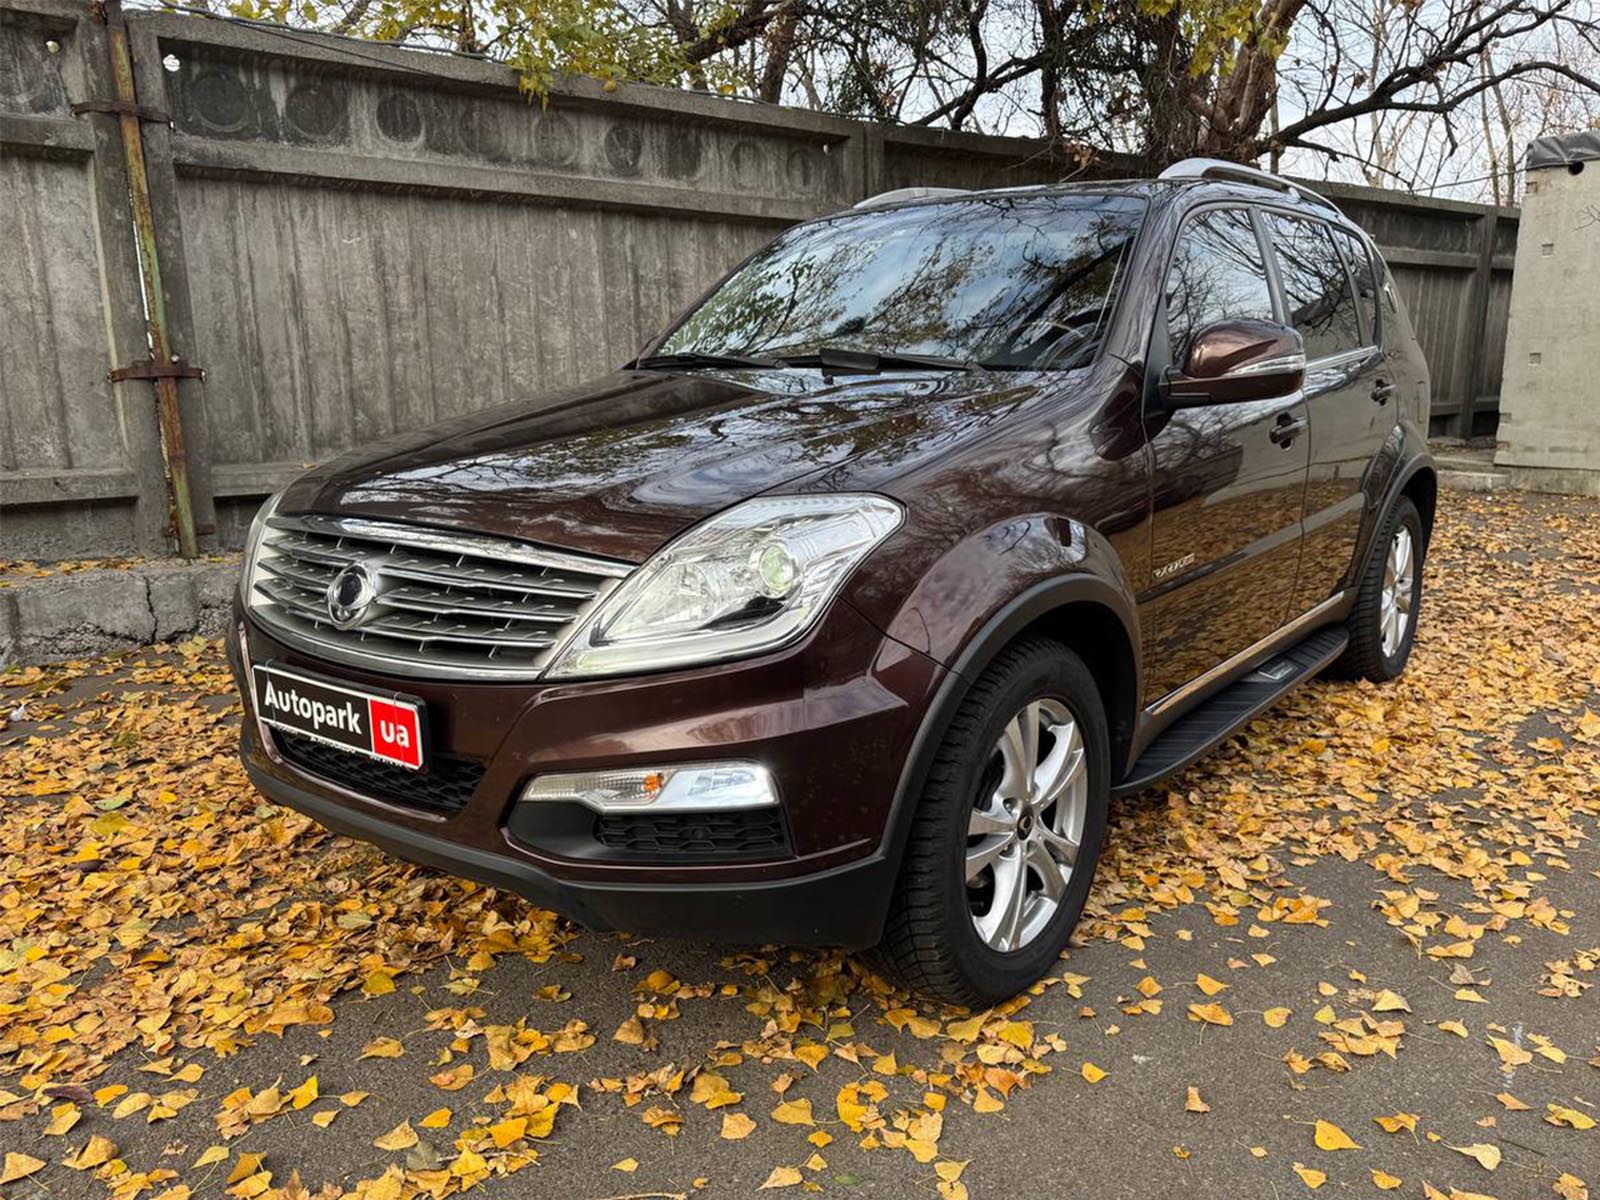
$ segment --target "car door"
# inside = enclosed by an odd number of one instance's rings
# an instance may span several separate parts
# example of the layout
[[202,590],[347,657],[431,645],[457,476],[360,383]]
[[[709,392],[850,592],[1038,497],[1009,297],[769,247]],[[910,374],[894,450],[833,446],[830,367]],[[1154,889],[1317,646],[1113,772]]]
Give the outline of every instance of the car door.
[[1377,287],[1368,248],[1347,232],[1328,223],[1273,210],[1264,213],[1287,319],[1303,336],[1308,360],[1304,392],[1309,422],[1309,461],[1300,565],[1290,602],[1290,617],[1309,610],[1341,588],[1349,572],[1365,517],[1367,476],[1395,423],[1397,410],[1378,336]]
[[[1303,497],[1308,461],[1304,403],[1298,392],[1274,398],[1172,410],[1152,390],[1145,406],[1152,453],[1151,573],[1139,603],[1148,703],[1190,684],[1278,629],[1286,618],[1299,556]],[[1184,363],[1192,338],[1211,323],[1228,319],[1282,320],[1268,280],[1262,231],[1246,205],[1226,205],[1199,210],[1186,218],[1174,245],[1147,368],[1158,378],[1168,365]]]

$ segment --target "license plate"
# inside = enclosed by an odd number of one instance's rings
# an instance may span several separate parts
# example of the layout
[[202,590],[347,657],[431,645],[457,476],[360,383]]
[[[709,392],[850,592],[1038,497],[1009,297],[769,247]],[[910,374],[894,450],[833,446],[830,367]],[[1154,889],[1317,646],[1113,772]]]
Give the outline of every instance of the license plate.
[[269,664],[256,664],[253,668],[254,694],[258,719],[278,729],[294,732],[351,752],[419,772],[425,765],[423,702],[395,693],[374,693]]

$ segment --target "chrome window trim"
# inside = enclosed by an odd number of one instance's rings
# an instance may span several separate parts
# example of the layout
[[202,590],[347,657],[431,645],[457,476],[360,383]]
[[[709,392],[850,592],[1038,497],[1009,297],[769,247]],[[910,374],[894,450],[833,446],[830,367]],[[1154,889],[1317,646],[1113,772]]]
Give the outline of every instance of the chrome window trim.
[[[1370,328],[1370,320],[1361,314],[1358,289],[1350,266],[1334,240],[1334,246],[1345,268],[1345,276],[1357,305],[1358,321],[1364,338],[1372,338],[1360,346],[1307,362],[1309,371],[1318,367],[1340,365],[1347,361],[1382,351],[1381,340],[1377,340],[1379,331]],[[1261,202],[1254,207],[1264,216],[1274,213],[1283,217],[1322,226],[1331,237],[1336,231],[1356,237],[1368,252],[1369,262],[1373,260],[1373,245],[1362,230],[1300,210],[1286,208],[1269,202]],[[1279,301],[1284,299],[1280,269],[1277,262],[1277,245],[1270,228],[1263,227],[1261,232],[1266,238],[1270,251],[1271,269],[1274,273],[1274,291]],[[1286,310],[1283,323],[1293,327]]]
[[1306,367],[1308,372],[1318,369],[1339,366],[1364,359],[1380,351],[1380,347],[1370,344],[1308,361]]

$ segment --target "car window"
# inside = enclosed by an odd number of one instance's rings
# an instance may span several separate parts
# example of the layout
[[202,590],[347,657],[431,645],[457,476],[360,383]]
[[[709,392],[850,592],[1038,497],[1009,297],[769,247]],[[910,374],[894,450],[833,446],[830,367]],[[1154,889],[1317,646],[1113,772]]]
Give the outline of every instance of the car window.
[[1187,223],[1180,234],[1166,282],[1166,297],[1172,361],[1183,364],[1194,335],[1217,321],[1229,319],[1274,319],[1274,312],[1262,255],[1248,210],[1241,208],[1207,209]]
[[1371,324],[1366,339],[1369,344],[1379,343],[1381,328],[1380,287],[1369,250],[1361,241],[1347,231],[1337,229],[1333,232],[1336,240],[1344,250],[1355,282],[1356,292],[1361,309]]
[[1267,215],[1290,322],[1303,335],[1308,362],[1360,348],[1364,340],[1349,274],[1332,238],[1332,229],[1323,223],[1308,221],[1273,212]]
[[857,210],[792,229],[738,270],[667,336],[658,352],[799,358],[824,346],[863,351],[960,357],[995,367],[1072,367],[1087,363],[1097,349],[1122,280],[1123,268],[1146,212],[1141,198],[1108,194],[1078,194],[1069,196],[997,196],[879,210]]

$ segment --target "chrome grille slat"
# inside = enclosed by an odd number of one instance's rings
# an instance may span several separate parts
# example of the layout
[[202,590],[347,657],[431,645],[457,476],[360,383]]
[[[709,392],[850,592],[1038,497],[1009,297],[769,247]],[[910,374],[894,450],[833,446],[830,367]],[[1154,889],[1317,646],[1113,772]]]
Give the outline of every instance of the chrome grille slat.
[[324,590],[338,572],[338,567],[322,567],[309,570],[301,561],[283,556],[260,562],[263,570],[290,583],[313,590]]
[[313,620],[328,621],[322,591],[313,592],[284,579],[270,578],[257,582],[255,590],[275,603],[306,614]]
[[[414,559],[404,560],[388,556],[378,555],[363,559],[385,574],[418,581],[467,588],[476,587],[523,593],[532,592],[577,600],[587,600],[596,593],[561,578],[542,577],[521,572],[477,568],[470,570],[463,567],[423,564]],[[351,556],[353,561],[361,556]]]
[[[249,604],[252,614],[283,640],[335,660],[376,667],[395,674],[435,677],[535,678],[542,671],[553,648],[632,569],[624,564],[475,535],[458,535],[387,522],[306,514],[269,517],[258,555]],[[327,590],[340,571],[359,562],[379,581],[369,614],[352,628],[338,629],[328,611]]]
[[453,622],[425,614],[381,613],[359,627],[359,631],[368,636],[387,636],[424,642],[445,641],[484,645],[546,648],[554,643],[554,638],[546,631],[535,629],[515,629],[485,625],[481,623]]
[[487,588],[518,593],[534,593],[578,601],[591,599],[599,589],[596,583],[546,571],[508,568],[479,559],[470,564],[415,554],[401,544],[358,539],[372,549],[350,544],[348,539],[329,545],[308,545],[304,537],[272,543],[278,554],[329,568],[328,580],[336,570],[358,560],[388,575],[446,586]]
[[472,595],[448,590],[416,588],[404,584],[382,593],[379,602],[388,607],[450,615],[467,615],[500,617],[504,619],[562,625],[570,623],[574,619],[575,609],[542,604],[536,610],[512,598],[509,593],[501,599],[485,600]]

